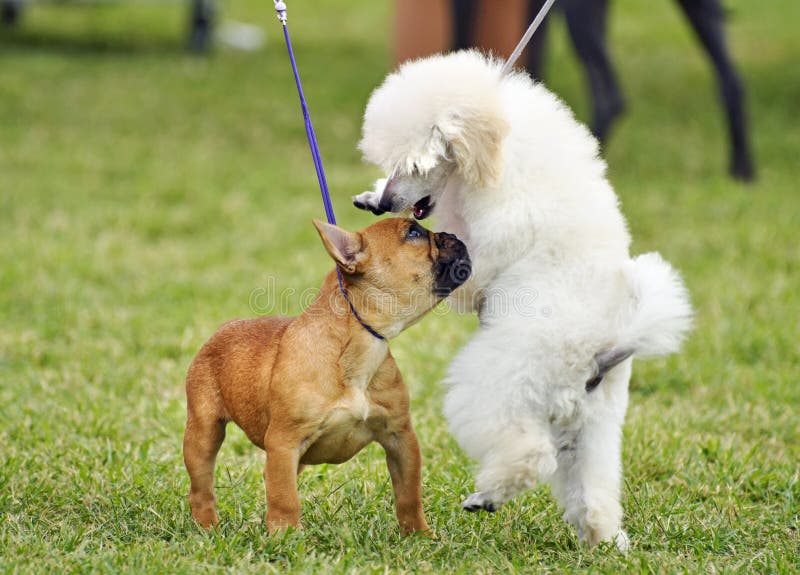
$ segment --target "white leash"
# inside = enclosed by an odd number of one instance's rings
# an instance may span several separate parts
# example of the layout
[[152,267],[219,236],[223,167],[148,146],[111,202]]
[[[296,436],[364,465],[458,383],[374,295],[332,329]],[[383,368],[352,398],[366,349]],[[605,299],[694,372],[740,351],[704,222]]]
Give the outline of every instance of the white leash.
[[506,75],[511,71],[533,35],[539,27],[556,0],[546,0],[546,1],[521,39],[503,66],[501,74]]

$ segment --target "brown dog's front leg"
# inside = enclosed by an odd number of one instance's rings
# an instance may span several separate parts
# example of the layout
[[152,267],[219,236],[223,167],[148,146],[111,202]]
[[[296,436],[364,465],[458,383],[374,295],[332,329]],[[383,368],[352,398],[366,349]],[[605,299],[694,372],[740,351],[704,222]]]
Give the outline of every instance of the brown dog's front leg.
[[266,523],[270,533],[292,526],[300,527],[300,503],[297,488],[297,477],[299,461],[299,452],[296,445],[288,443],[276,437],[271,437],[268,432],[265,443],[266,453],[265,483],[267,504]]
[[422,490],[421,481],[421,458],[418,441],[415,433],[409,422],[406,428],[399,432],[391,434],[384,438],[380,442],[386,453],[387,464],[392,481],[395,500],[396,513],[403,535],[418,531],[429,531],[429,527],[425,519],[422,507],[421,494]]

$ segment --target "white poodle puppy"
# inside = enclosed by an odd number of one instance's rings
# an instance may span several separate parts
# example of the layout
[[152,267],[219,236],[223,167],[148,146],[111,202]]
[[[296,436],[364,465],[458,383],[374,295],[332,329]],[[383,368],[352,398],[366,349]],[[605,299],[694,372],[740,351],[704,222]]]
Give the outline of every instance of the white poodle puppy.
[[630,258],[630,238],[595,140],[558,98],[524,74],[501,75],[501,64],[473,50],[419,60],[404,65],[373,93],[367,105],[360,147],[367,160],[382,167],[389,178],[377,182],[375,189],[352,198],[356,206],[377,213],[411,210],[419,220],[435,212],[441,229],[457,234],[468,245],[474,272],[456,305],[478,310],[481,327],[448,368],[445,412],[451,430],[467,454],[479,462],[475,492],[463,502],[464,509],[494,511],[509,499],[541,482],[548,482],[581,539],[591,545],[608,540],[625,550],[629,541],[621,526],[621,430],[626,410],[632,358],[667,354],[676,351],[690,326],[692,313],[688,294],[678,274],[656,252]]

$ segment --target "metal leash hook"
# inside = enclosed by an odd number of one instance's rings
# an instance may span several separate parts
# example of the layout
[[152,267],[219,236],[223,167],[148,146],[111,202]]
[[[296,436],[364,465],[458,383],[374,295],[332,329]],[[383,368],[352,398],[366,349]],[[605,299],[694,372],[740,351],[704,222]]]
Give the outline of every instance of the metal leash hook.
[[274,0],[274,4],[278,19],[285,27],[287,20],[287,8],[285,3],[281,0]]

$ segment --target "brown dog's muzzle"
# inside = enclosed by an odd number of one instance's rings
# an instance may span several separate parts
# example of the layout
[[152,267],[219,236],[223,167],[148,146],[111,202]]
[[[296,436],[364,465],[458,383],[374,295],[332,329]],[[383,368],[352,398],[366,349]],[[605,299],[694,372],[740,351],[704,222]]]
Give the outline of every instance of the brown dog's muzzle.
[[434,264],[434,273],[435,281],[433,291],[437,296],[446,297],[469,278],[471,273],[471,261],[466,246],[455,235],[447,233],[436,233],[433,238],[438,249],[438,256]]

